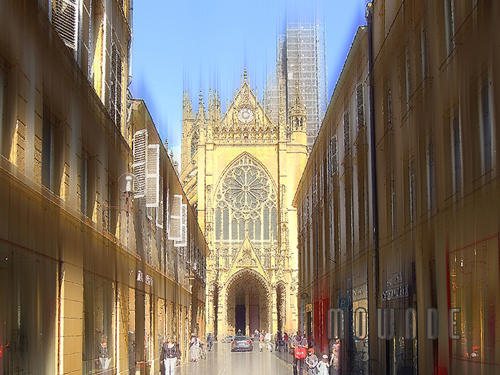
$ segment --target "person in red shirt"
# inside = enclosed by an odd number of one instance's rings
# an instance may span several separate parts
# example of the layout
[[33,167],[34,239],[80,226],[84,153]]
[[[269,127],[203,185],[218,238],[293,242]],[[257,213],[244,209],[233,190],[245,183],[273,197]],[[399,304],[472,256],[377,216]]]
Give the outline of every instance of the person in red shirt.
[[[308,347],[306,338],[302,336],[302,335],[301,331],[297,331],[297,334],[292,341],[291,345],[290,345],[293,350],[297,349],[298,348],[303,348],[307,349]],[[293,374],[296,375],[303,375],[305,371],[304,370],[304,359],[297,359],[294,355],[293,364]]]

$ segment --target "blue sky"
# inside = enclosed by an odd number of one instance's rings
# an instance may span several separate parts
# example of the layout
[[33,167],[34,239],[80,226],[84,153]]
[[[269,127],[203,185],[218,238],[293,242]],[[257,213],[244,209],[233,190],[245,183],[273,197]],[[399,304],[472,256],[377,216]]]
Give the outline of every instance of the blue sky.
[[144,99],[162,138],[167,139],[175,154],[179,155],[182,130],[182,94],[185,89],[190,90],[194,111],[198,106],[199,90],[203,90],[205,106],[208,101],[208,87],[219,89],[223,112],[226,107],[226,99],[232,100],[235,88],[240,87],[243,70],[246,66],[252,89],[257,87],[258,99],[262,100],[262,91],[267,73],[275,67],[277,37],[285,32],[286,22],[312,22],[319,20],[326,28],[328,94],[330,98],[358,26],[365,24],[364,15],[366,0],[268,0],[240,1],[216,0],[212,1],[176,0],[135,0],[133,12],[132,91],[134,97]]

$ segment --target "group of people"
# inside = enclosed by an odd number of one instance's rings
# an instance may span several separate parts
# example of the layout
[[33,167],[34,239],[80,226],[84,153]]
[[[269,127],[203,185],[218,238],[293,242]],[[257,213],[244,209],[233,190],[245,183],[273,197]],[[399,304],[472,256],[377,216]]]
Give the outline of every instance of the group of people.
[[[332,341],[330,358],[326,353],[321,355],[319,359],[316,355],[314,347],[309,348],[309,344],[300,331],[291,339],[290,349],[294,352],[293,367],[293,375],[304,375],[307,371],[307,375],[338,375],[340,370],[340,340]],[[304,349],[301,351],[307,350],[307,356],[304,358],[300,358],[303,357],[294,351],[300,348]]]
[[[261,352],[264,350],[272,351],[273,349],[280,352],[282,347],[284,351],[288,350],[289,339],[289,335],[285,332],[282,334],[279,330],[273,337],[270,332],[263,331],[261,332],[255,328],[254,335],[255,340],[259,340],[259,348]],[[274,338],[274,343],[272,342]]]
[[[163,365],[164,370],[161,374],[170,375],[175,375],[175,368],[180,363],[181,355],[179,344],[175,342],[172,336],[168,336],[167,341],[163,344],[160,359]],[[197,362],[205,344],[197,335],[193,333],[189,342],[189,362]],[[207,347],[210,352],[212,348],[214,337],[210,332],[207,337]]]

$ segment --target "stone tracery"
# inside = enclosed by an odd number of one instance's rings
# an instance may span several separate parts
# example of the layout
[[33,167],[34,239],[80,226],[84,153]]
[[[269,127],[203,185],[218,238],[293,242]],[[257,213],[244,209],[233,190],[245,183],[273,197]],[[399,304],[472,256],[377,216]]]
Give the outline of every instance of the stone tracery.
[[277,241],[277,199],[276,188],[264,168],[248,154],[244,154],[232,165],[228,169],[221,179],[216,195],[215,226],[215,242],[226,241],[243,241],[246,231],[251,240],[264,242]]

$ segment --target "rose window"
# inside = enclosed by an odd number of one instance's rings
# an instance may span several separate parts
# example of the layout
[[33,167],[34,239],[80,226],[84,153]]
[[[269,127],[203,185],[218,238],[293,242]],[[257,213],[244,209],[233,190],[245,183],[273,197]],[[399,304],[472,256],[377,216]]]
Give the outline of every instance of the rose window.
[[222,178],[215,196],[216,203],[215,208],[215,241],[243,241],[247,232],[249,237],[253,241],[267,242],[277,240],[277,218],[276,191],[273,183],[263,167],[258,164],[248,155],[244,155],[231,166]]
[[222,187],[222,192],[226,201],[230,207],[241,212],[245,215],[259,208],[268,200],[270,191],[269,182],[263,171],[257,169],[253,166],[245,165],[247,166],[238,166],[232,169],[224,179]]

